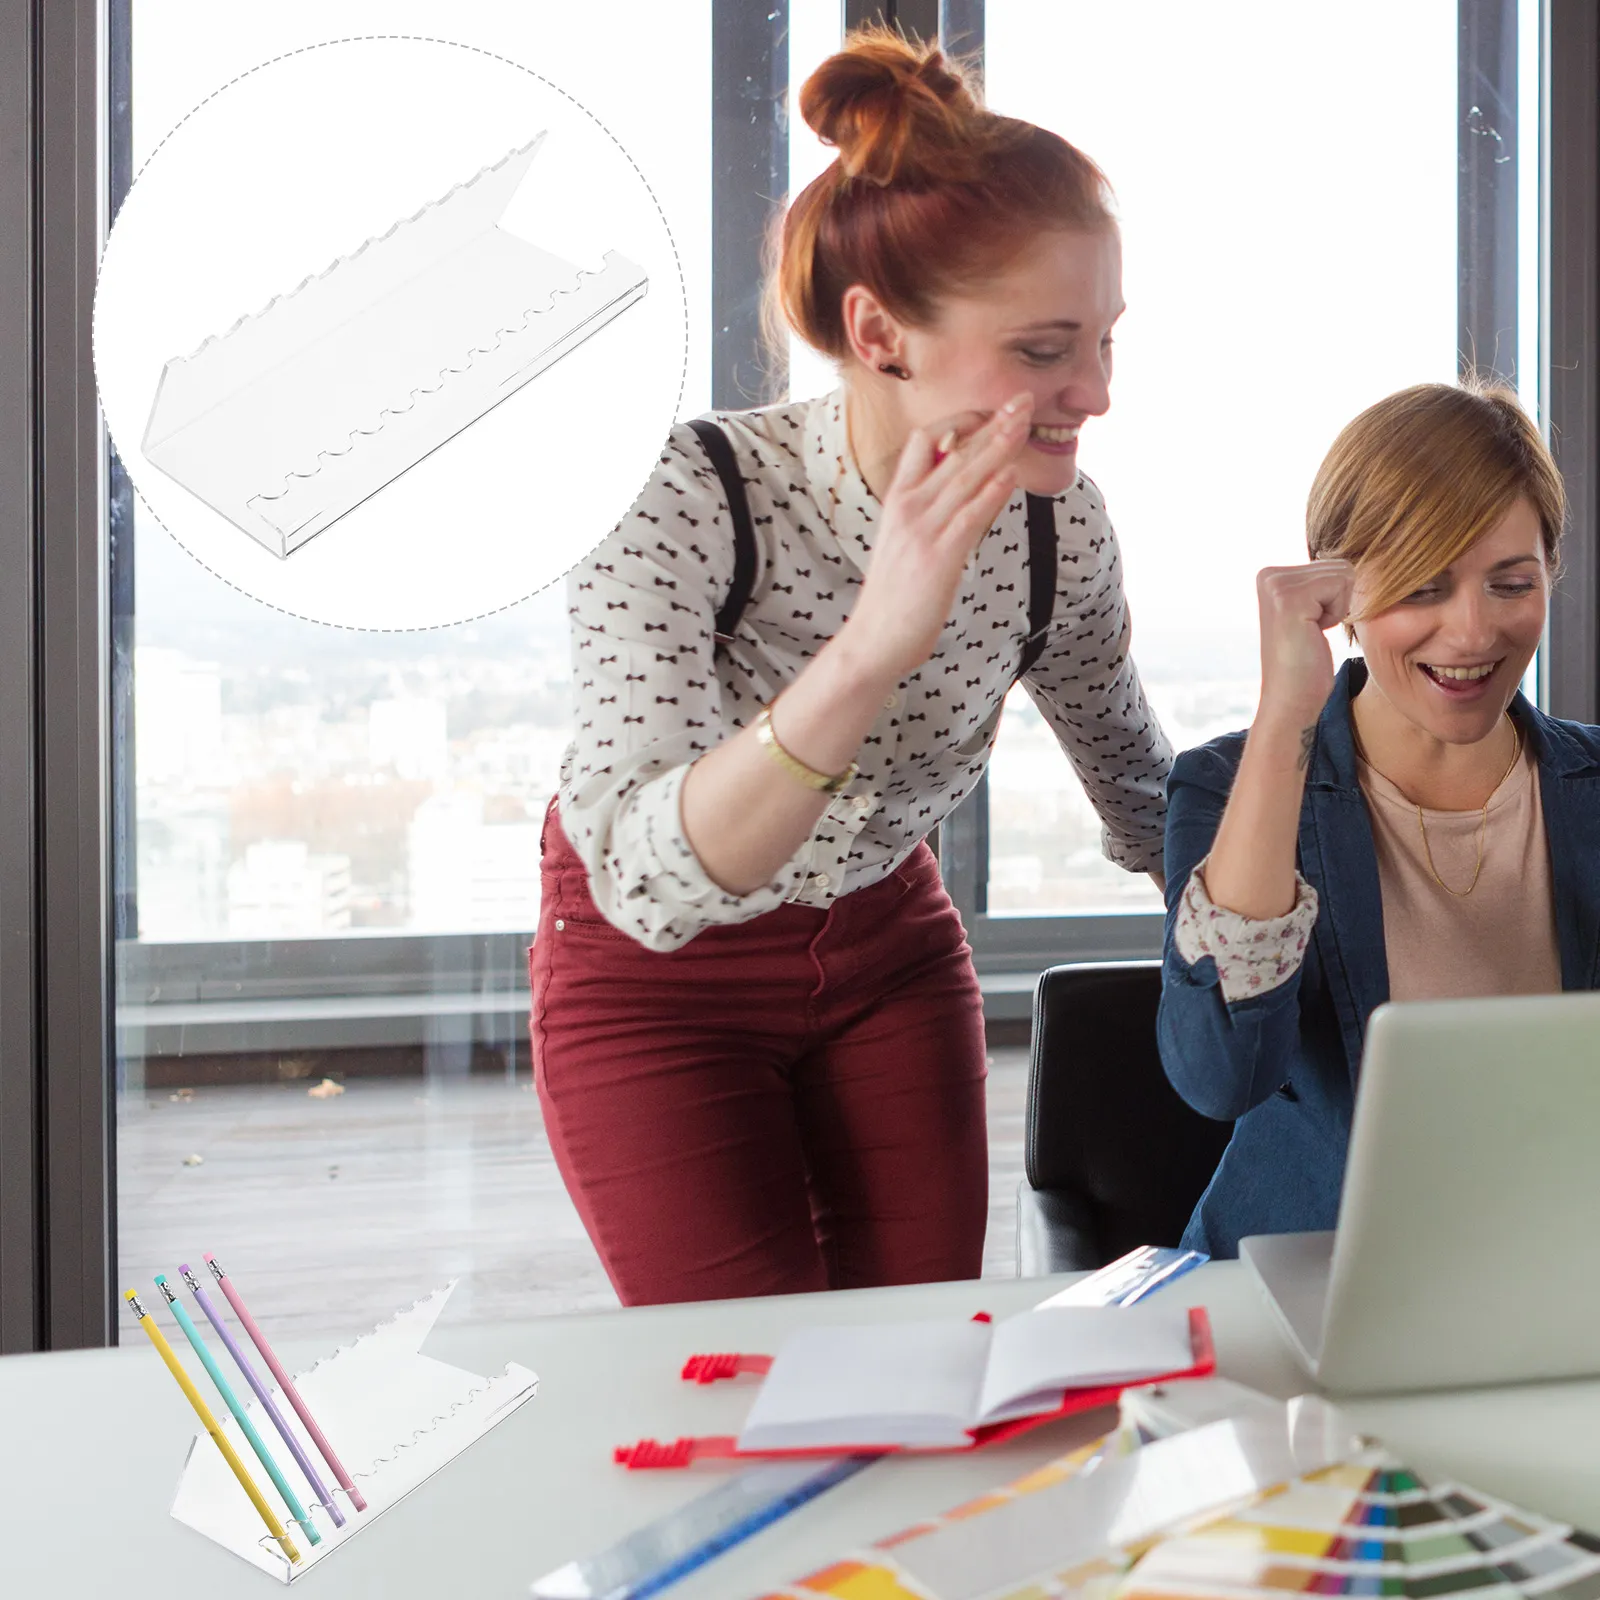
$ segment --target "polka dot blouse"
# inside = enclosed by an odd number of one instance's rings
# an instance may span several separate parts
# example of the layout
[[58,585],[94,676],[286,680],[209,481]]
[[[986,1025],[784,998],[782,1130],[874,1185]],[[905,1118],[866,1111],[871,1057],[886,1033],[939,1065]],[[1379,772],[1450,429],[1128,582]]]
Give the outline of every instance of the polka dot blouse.
[[[758,550],[755,585],[732,644],[716,647],[712,623],[733,579],[734,544],[726,498],[699,441],[685,424],[674,427],[653,474],[625,519],[568,577],[576,732],[562,763],[559,812],[605,918],[652,949],[675,950],[708,925],[740,923],[788,901],[817,906],[882,879],[975,787],[985,768],[1028,633],[1028,545],[1024,498],[1018,494],[982,542],[934,653],[889,694],[858,755],[860,774],[823,812],[811,836],[768,883],[743,896],[725,893],[702,870],[680,824],[679,789],[694,759],[753,720],[843,625],[865,579],[882,508],[855,467],[846,436],[843,390],[818,399],[714,416],[728,434],[746,484]],[[1100,817],[1107,857],[1132,872],[1160,867],[1170,745],[1149,707],[1128,649],[1129,625],[1117,544],[1097,488],[1083,476],[1054,502],[1058,547],[1056,599],[1044,650],[1022,682],[1059,741]]]

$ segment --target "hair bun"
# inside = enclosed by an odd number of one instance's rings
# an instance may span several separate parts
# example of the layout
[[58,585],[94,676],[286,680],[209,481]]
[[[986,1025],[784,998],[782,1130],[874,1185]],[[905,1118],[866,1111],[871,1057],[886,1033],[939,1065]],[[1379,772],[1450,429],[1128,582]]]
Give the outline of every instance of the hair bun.
[[802,85],[799,103],[802,116],[823,143],[837,148],[841,176],[884,185],[971,181],[979,173],[985,140],[977,136],[979,124],[987,118],[966,76],[935,47],[911,42],[892,29],[876,26],[852,33],[843,50],[823,62]]

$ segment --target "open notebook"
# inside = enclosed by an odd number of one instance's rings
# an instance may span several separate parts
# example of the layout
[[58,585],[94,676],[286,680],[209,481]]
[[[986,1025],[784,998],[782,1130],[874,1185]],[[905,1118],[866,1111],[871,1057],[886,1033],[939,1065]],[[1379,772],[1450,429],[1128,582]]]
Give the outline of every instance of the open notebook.
[[1068,1390],[1136,1382],[1179,1372],[1194,1365],[1188,1310],[1182,1306],[1159,1302],[1137,1307],[1064,1307],[1033,1310],[1000,1322],[945,1320],[800,1329],[784,1341],[761,1387],[737,1442],[740,1452],[818,1448],[910,1447],[959,1448],[971,1444],[973,1429],[1059,1409]]

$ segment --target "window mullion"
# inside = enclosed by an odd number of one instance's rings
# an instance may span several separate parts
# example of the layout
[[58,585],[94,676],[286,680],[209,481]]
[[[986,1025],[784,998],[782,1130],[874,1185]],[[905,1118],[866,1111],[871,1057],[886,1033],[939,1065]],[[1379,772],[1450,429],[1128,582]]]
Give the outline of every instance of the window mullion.
[[735,409],[788,396],[788,367],[783,351],[766,347],[762,335],[765,244],[774,214],[781,208],[788,187],[789,155],[787,119],[789,0],[752,7],[746,0],[712,0],[712,405],[719,409]]

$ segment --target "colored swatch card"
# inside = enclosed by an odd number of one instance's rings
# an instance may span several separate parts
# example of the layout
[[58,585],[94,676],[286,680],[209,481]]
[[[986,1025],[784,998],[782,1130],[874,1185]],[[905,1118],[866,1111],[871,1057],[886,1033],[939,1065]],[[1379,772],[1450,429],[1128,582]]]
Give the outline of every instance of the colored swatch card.
[[594,271],[563,260],[497,225],[544,139],[543,133],[222,332],[165,364],[141,444],[146,458],[273,553],[285,557],[546,370],[644,295],[648,282],[644,269],[610,251]]
[[[453,1282],[293,1378],[293,1383],[338,1450],[367,1503],[365,1512],[347,1515],[343,1528],[335,1527],[325,1510],[311,1510],[323,1540],[292,1567],[264,1536],[260,1519],[204,1433],[191,1446],[172,1508],[172,1515],[284,1583],[297,1580],[535,1395],[538,1381],[533,1371],[512,1362],[497,1376],[486,1378],[420,1353],[454,1286]],[[286,1451],[279,1465],[308,1505],[315,1497]],[[258,1429],[269,1425],[257,1402],[244,1408]]]
[[1118,1589],[1119,1600],[1189,1600],[1193,1597],[1270,1597],[1297,1594],[1415,1597],[1419,1600],[1442,1600],[1469,1593],[1476,1597],[1539,1595],[1552,1600],[1593,1600],[1600,1592],[1600,1540],[1571,1527],[1512,1507],[1449,1481],[1430,1482],[1377,1446],[1350,1462],[1295,1482],[1224,1518],[1155,1546],[1139,1559]]
[[1035,1600],[1061,1593],[1103,1596],[1120,1583],[1139,1553],[1164,1535],[1248,1506],[1271,1488],[1356,1457],[1367,1444],[1333,1408],[1312,1396],[1282,1405],[1251,1404],[1243,1414],[1127,1450],[1114,1439],[1079,1451],[1012,1483],[787,1585],[765,1600]]

